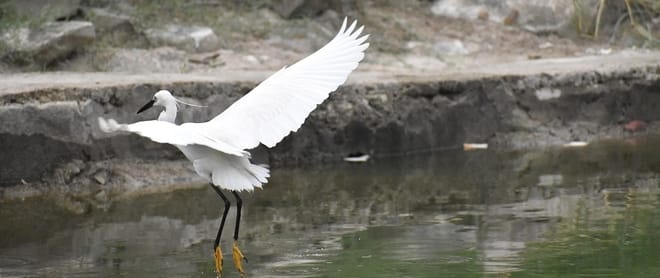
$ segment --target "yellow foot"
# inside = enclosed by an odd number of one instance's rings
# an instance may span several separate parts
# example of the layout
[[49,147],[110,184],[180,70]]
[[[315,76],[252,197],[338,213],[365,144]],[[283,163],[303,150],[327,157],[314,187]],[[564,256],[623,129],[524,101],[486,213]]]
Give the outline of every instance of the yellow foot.
[[214,255],[215,259],[215,265],[216,269],[217,277],[221,277],[222,273],[222,270],[223,256],[219,245],[215,249]]
[[244,256],[238,246],[237,241],[234,241],[232,250],[233,252],[233,261],[238,272],[239,272],[241,277],[245,277],[245,273],[242,265],[242,261],[245,260],[246,264],[248,262],[247,258]]

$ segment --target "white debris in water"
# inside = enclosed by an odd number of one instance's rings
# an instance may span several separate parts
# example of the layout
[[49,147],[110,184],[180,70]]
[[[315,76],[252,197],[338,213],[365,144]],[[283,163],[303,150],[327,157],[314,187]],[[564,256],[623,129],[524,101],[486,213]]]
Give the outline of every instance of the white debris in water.
[[488,148],[488,144],[486,143],[464,143],[463,145],[463,149],[466,151],[471,150],[482,149],[486,149]]
[[370,157],[368,154],[366,154],[359,156],[354,156],[346,157],[345,156],[344,161],[351,162],[364,162],[368,161]]
[[583,147],[589,144],[587,143],[589,142],[579,141],[573,141],[568,143],[567,143],[562,146],[567,147]]

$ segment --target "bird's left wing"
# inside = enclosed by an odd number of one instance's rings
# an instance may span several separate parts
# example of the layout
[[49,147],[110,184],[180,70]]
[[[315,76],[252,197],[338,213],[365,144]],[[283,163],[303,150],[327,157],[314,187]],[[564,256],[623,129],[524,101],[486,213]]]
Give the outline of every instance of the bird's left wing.
[[360,36],[363,26],[356,30],[356,21],[349,28],[345,19],[339,32],[329,43],[309,56],[289,67],[281,69],[261,83],[246,95],[237,101],[222,113],[208,122],[188,125],[199,125],[212,136],[241,149],[251,149],[262,143],[270,148],[275,145],[291,132],[298,129],[310,113],[347,79],[348,75],[355,69],[364,56],[364,52],[369,45],[366,41],[369,35]]
[[205,134],[203,130],[199,130],[195,126],[187,125],[176,125],[170,122],[153,120],[137,122],[132,124],[119,124],[113,119],[106,120],[100,117],[98,119],[100,129],[105,132],[109,132],[124,131],[138,134],[159,143],[165,143],[182,146],[191,145],[203,145],[231,155],[240,156],[249,156],[249,153],[220,140],[211,137]]

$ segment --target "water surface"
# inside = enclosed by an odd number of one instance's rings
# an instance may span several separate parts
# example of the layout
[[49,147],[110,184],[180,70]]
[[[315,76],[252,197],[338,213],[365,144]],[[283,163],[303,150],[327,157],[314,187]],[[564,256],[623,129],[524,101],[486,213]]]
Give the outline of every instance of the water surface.
[[[240,244],[250,262],[244,266],[251,277],[656,277],[660,271],[660,191],[658,187],[660,168],[660,140],[652,137],[632,140],[602,142],[582,148],[561,148],[530,152],[448,151],[425,155],[377,159],[366,164],[339,164],[301,169],[274,169],[272,181],[262,190],[245,195]],[[105,209],[94,209],[83,215],[76,214],[54,198],[38,198],[0,203],[0,277],[213,277],[212,244],[222,210],[222,202],[210,188],[144,196],[115,202]],[[226,277],[239,277],[232,266],[229,254],[234,220],[233,209],[223,235]]]

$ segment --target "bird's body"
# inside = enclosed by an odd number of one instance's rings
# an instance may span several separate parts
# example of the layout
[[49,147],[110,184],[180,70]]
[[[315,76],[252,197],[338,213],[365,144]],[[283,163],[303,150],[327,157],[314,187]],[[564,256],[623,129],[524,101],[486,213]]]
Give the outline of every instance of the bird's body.
[[215,185],[222,184],[223,189],[235,191],[248,191],[254,188],[261,188],[262,184],[266,183],[270,176],[269,169],[262,165],[255,165],[250,162],[248,156],[239,156],[229,155],[225,153],[205,146],[194,145],[192,146],[177,146],[181,150],[188,159],[192,161],[196,173]]
[[[216,269],[221,272],[222,256],[218,246],[221,232],[230,202],[219,189],[231,190],[238,201],[238,218],[240,218],[241,199],[236,192],[251,191],[264,185],[271,174],[266,166],[251,164],[249,150],[262,144],[268,147],[273,147],[290,133],[298,130],[309,114],[347,79],[348,75],[355,69],[364,56],[364,52],[368,46],[366,42],[368,35],[359,37],[363,27],[355,30],[356,21],[348,28],[345,19],[339,32],[329,43],[314,53],[291,66],[279,70],[229,107],[225,111],[207,122],[176,125],[175,121],[179,102],[169,91],[161,90],[154,95],[153,99],[137,112],[141,112],[153,106],[160,106],[164,108],[157,120],[143,121],[130,124],[120,124],[111,119],[99,118],[99,126],[105,132],[124,131],[135,133],[147,137],[156,142],[174,144],[193,164],[196,173],[208,180],[225,202],[225,210],[214,248],[216,253]],[[234,249],[234,261],[241,272],[240,260],[242,256],[235,242]],[[238,221],[233,239],[238,239]],[[240,256],[237,263],[237,252]]]

